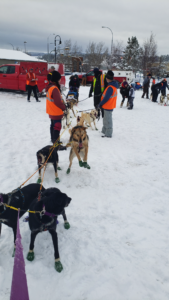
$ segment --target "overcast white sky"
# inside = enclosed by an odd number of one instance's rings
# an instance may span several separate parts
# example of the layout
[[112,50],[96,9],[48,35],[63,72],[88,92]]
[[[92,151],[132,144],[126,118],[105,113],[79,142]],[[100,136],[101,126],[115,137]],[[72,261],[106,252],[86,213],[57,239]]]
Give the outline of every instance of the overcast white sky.
[[[0,0],[0,48],[13,49],[9,43],[24,50],[24,41],[27,41],[27,51],[38,51],[43,52],[47,51],[47,36],[54,33],[60,35],[63,41],[70,38],[73,42],[77,41],[78,45],[81,45],[84,52],[89,41],[100,42],[104,42],[106,46],[110,49],[111,39],[111,32],[107,29],[101,29],[103,25],[111,28],[113,32],[113,36],[114,40],[123,41],[125,46],[129,37],[134,36],[138,38],[140,45],[150,36],[152,30],[156,36],[156,40],[158,45],[158,54],[169,54],[169,36],[168,32],[169,16],[169,0],[107,0],[16,0]],[[53,36],[51,35],[49,39],[53,43]],[[52,50],[52,44],[49,49]]]

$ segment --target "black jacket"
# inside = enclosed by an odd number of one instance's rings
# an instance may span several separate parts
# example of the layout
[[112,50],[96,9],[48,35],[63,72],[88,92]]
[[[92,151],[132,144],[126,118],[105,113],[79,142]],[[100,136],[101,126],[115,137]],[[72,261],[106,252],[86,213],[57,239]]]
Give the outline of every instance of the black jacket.
[[120,92],[122,95],[123,96],[124,96],[128,98],[129,96],[129,92],[130,88],[128,84],[127,87],[123,88],[125,87],[120,87]]
[[[96,82],[94,92],[94,105],[95,107],[100,103],[102,94],[101,91],[101,84],[100,80],[101,72],[96,78]],[[89,93],[89,97],[91,97],[93,92],[93,80],[92,82]],[[104,80],[104,84],[105,88],[106,88],[108,84],[105,78]]]
[[79,76],[73,75],[75,76],[71,76],[69,83],[69,87],[74,87],[79,88],[80,87],[80,83],[78,77]]

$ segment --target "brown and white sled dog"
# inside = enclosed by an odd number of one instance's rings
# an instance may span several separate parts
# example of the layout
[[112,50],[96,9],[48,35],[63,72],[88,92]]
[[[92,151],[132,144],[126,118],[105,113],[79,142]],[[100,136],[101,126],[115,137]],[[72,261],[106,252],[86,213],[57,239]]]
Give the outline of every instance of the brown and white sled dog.
[[84,121],[86,126],[88,124],[93,130],[92,125],[91,123],[93,122],[94,124],[95,130],[99,130],[96,128],[95,120],[97,119],[98,115],[98,111],[94,109],[89,112],[91,113],[83,113],[82,111],[81,116],[81,117]]
[[66,111],[64,111],[64,115],[62,119],[62,125],[63,129],[65,129],[67,125],[69,128],[70,122],[70,110],[68,107]]
[[167,94],[167,98],[165,102],[165,96],[161,95],[160,98],[160,104],[163,105],[164,103],[164,106],[168,105],[169,98],[169,94]]
[[[71,144],[71,149],[69,159],[70,162],[69,167],[67,170],[67,174],[69,174],[72,163],[74,157],[77,156],[79,162],[79,166],[82,167],[89,169],[90,169],[90,167],[87,163],[88,149],[88,142],[89,138],[86,131],[87,128],[83,126],[76,126],[71,129],[69,129],[70,137],[69,143]],[[83,162],[82,160],[83,158]]]

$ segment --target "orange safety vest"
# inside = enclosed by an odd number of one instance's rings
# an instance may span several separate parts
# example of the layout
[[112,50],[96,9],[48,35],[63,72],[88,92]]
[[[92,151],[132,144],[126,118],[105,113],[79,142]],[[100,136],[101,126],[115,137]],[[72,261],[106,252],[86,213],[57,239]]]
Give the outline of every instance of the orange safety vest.
[[108,88],[111,87],[112,87],[113,91],[113,92],[108,101],[104,104],[103,104],[102,108],[107,110],[111,110],[115,108],[116,108],[117,96],[117,88],[113,87],[115,86],[109,85],[105,90],[101,98],[101,102],[103,100],[106,94]]
[[155,84],[155,79],[153,79],[152,83]]
[[[27,80],[26,83],[26,85],[29,85],[30,84],[30,80]],[[34,80],[36,78],[35,74],[33,73]],[[30,79],[30,73],[27,73],[29,77]],[[37,85],[37,81],[35,81],[36,86]]]
[[54,99],[52,97],[52,93],[55,88],[58,89],[59,93],[61,92],[59,91],[58,87],[54,86],[51,86],[48,91],[46,95],[46,113],[53,116],[58,116],[63,115],[63,113],[62,109],[61,109],[54,104]]

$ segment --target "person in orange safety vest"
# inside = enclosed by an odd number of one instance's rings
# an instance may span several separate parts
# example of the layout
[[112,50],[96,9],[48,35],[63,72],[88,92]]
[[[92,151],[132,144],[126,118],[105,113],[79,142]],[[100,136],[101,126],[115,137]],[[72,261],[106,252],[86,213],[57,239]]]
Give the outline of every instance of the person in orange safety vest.
[[108,85],[103,94],[101,98],[101,102],[99,103],[98,108],[100,108],[104,109],[104,114],[102,131],[103,135],[102,137],[106,137],[110,138],[112,137],[113,129],[112,113],[114,108],[116,108],[117,95],[117,91],[118,85],[116,81],[113,81],[114,75],[114,73],[110,70],[109,70],[106,75],[106,80],[108,84]]
[[34,94],[34,96],[37,102],[40,102],[40,100],[38,100],[37,91],[37,82],[38,78],[37,80],[35,73],[33,73],[33,68],[30,68],[28,73],[26,75],[26,83],[27,87],[28,95],[27,101],[30,102],[30,97],[32,90]]
[[51,136],[51,140],[54,144],[59,139],[61,127],[61,121],[64,115],[64,110],[66,110],[66,107],[61,97],[60,85],[61,77],[60,73],[56,71],[54,71],[53,70],[50,84],[46,87],[46,112],[51,120],[50,132]]

